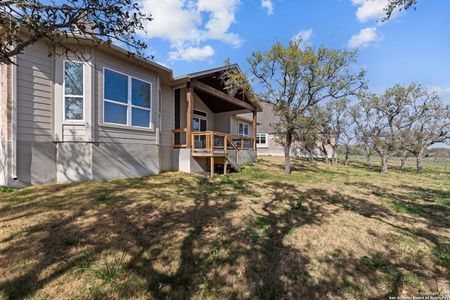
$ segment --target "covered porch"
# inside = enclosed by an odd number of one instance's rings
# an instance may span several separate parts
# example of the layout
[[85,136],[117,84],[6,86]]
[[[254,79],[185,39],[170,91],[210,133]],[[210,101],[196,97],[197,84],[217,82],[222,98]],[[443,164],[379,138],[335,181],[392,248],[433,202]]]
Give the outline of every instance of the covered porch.
[[[218,166],[225,174],[231,168],[239,172],[241,163],[256,159],[256,135],[257,115],[260,105],[253,103],[243,92],[232,95],[228,93],[221,79],[221,74],[228,69],[221,68],[200,73],[190,74],[184,85],[174,89],[174,100],[175,122],[172,132],[172,147],[183,152],[188,151],[190,156],[213,175]],[[252,119],[243,118],[244,115],[248,116],[250,112]]]

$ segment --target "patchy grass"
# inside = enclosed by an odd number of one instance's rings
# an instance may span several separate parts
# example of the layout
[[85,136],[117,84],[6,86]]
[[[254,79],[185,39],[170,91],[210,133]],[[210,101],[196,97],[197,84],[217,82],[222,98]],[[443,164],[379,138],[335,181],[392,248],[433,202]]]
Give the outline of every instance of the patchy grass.
[[0,187],[0,194],[3,193],[11,193],[16,191],[16,189],[11,187],[1,186]]
[[123,298],[144,299],[214,299],[221,298],[256,299],[277,299],[281,298],[314,299],[341,298],[356,299],[373,298],[386,299],[390,296],[417,296],[424,292],[449,293],[450,229],[450,171],[446,163],[428,162],[424,174],[415,174],[412,160],[404,170],[393,165],[388,175],[379,174],[377,169],[368,170],[362,161],[354,161],[350,167],[313,164],[294,159],[292,176],[283,175],[282,158],[264,157],[257,164],[244,166],[241,172],[210,179],[192,174],[168,173],[158,176],[99,182],[59,185],[45,185],[17,190],[0,188],[0,299],[30,298],[119,299]]

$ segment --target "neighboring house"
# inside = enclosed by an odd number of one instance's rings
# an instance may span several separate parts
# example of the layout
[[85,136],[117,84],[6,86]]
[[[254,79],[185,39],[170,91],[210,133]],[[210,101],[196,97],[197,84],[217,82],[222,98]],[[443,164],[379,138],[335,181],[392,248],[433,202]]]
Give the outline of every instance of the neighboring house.
[[[259,102],[263,110],[257,113],[257,124],[256,143],[258,155],[284,156],[284,148],[281,144],[277,142],[274,127],[279,122],[279,118],[275,114],[273,110],[273,104],[263,101]],[[299,144],[294,142],[291,151],[291,155],[301,157],[305,157],[308,155],[299,151]],[[238,120],[250,122],[251,118],[251,114],[242,114],[237,116]],[[324,157],[324,154],[317,148],[312,150],[315,157]],[[327,153],[331,153],[331,147],[327,146]],[[328,154],[329,158],[331,158],[331,154]]]
[[[228,68],[239,68],[235,65],[174,78],[171,70],[152,61],[130,55],[122,48],[104,46],[82,50],[89,61],[80,61],[76,57],[48,56],[49,52],[54,50],[49,42],[39,41],[31,46],[22,54],[16,57],[16,65],[0,65],[0,185],[22,185],[89,180],[99,180],[156,174],[171,170],[190,172],[209,172],[231,168],[239,170],[239,164],[256,160],[256,113],[262,108],[243,95],[230,96],[225,92],[220,76]],[[251,119],[240,123],[237,114],[250,113]]]

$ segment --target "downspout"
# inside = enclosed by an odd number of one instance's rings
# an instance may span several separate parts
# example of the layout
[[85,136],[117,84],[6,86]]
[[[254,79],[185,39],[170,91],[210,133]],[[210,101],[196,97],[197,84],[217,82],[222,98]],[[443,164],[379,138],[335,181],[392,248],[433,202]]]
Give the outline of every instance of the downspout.
[[14,56],[12,66],[12,80],[11,84],[12,92],[12,110],[11,114],[12,120],[11,124],[12,126],[12,141],[11,150],[12,148],[11,155],[11,176],[13,180],[18,180],[17,173],[17,56]]

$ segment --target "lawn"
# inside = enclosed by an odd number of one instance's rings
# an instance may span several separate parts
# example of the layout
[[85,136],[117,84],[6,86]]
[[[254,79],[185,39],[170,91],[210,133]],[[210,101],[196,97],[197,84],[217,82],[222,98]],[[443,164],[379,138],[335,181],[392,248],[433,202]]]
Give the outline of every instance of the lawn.
[[25,298],[39,299],[50,298],[116,298],[151,299],[216,298],[261,299],[299,298],[306,299],[346,298],[354,299],[369,298],[387,299],[391,296],[415,296],[429,292],[449,293],[450,243],[450,168],[447,164],[428,163],[424,174],[416,174],[411,164],[406,170],[392,169],[384,176],[375,170],[367,170],[363,163],[353,162],[349,168],[295,160],[291,177],[283,175],[282,158],[263,157],[257,164],[244,167],[242,172],[211,179],[191,174],[167,173],[157,176],[100,182],[30,187],[16,191],[0,190],[0,299]]

